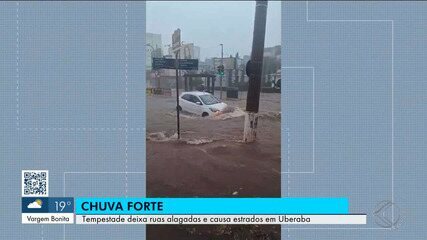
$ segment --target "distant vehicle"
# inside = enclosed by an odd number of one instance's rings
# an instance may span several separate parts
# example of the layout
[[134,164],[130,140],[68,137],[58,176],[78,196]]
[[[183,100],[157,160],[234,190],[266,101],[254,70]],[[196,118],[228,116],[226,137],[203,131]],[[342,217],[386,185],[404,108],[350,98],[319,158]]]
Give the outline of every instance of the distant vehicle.
[[190,92],[184,92],[180,95],[179,100],[179,109],[202,117],[211,116],[215,114],[219,113],[224,110],[228,105],[222,102],[212,94],[205,92],[195,91]]
[[280,91],[281,87],[281,79],[280,78],[275,82],[274,83],[274,87],[275,89],[279,89]]

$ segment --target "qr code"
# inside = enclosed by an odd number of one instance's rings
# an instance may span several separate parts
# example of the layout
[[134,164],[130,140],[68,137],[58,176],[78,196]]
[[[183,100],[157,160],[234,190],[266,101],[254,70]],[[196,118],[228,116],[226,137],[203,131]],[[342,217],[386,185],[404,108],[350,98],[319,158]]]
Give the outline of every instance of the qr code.
[[46,170],[23,170],[22,173],[22,196],[25,197],[33,197],[42,196],[47,197],[48,195],[48,171]]

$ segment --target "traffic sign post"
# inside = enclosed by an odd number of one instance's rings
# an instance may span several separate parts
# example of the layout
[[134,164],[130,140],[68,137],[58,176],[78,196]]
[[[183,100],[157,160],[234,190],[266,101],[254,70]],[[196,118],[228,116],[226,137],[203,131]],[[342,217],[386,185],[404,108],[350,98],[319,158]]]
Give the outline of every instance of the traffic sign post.
[[176,53],[175,67],[176,69],[176,102],[177,120],[177,138],[180,139],[180,118],[179,113],[180,115],[179,102],[179,75],[178,71],[179,67],[180,66],[178,57],[179,53],[179,49]]
[[179,49],[178,49],[175,54],[175,59],[167,58],[153,58],[152,64],[152,68],[155,70],[162,69],[175,69],[176,71],[176,100],[177,120],[177,135],[179,140],[180,138],[180,128],[179,95],[179,70],[198,70],[198,59],[179,59]]
[[176,63],[178,60],[178,69],[181,70],[198,70],[198,59],[182,59],[174,58],[176,59],[168,58],[153,58],[152,67],[154,69],[175,69],[177,68]]
[[175,30],[172,36],[172,50],[175,54],[175,59],[171,58],[152,58],[152,69],[156,70],[159,69],[175,69],[176,73],[176,100],[177,122],[177,138],[180,139],[180,116],[179,95],[179,70],[198,70],[198,59],[180,59],[181,39],[181,30],[179,29]]
[[177,121],[177,138],[179,141],[180,137],[180,118],[179,113],[180,115],[179,102],[179,57],[181,45],[181,31],[178,27],[174,32],[172,36],[172,49],[174,53],[175,51],[175,59],[176,79],[176,101]]

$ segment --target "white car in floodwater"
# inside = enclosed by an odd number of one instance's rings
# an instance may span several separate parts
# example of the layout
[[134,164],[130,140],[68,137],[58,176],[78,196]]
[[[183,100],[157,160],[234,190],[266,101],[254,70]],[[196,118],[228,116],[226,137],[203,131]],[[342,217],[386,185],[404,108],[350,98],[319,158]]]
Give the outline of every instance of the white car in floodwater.
[[223,102],[210,93],[197,91],[190,92],[183,92],[179,97],[179,109],[202,117],[211,116],[219,113],[225,109],[228,105]]

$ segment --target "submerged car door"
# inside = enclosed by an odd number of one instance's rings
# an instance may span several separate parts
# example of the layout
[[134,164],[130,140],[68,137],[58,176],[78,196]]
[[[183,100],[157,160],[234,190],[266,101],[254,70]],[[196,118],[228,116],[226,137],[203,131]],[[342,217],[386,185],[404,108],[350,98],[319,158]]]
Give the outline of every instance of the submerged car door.
[[193,95],[190,95],[190,103],[189,103],[191,110],[190,110],[193,114],[200,115],[201,115],[201,106],[196,103],[201,101],[200,100],[197,96]]
[[181,102],[180,104],[183,110],[189,112],[191,112],[192,111],[191,106],[192,108],[191,104],[192,106],[191,99],[191,95],[187,94],[186,94],[181,97]]

